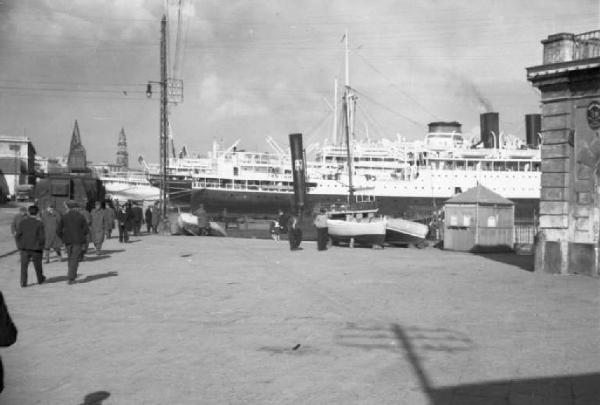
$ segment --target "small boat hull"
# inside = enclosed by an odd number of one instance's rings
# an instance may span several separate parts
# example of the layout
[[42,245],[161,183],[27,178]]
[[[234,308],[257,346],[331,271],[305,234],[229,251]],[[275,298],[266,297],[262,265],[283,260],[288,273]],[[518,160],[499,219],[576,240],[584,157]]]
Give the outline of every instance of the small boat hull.
[[391,244],[414,244],[419,247],[427,245],[425,239],[429,231],[429,227],[427,225],[420,223],[399,218],[388,218],[386,222],[386,241]]
[[[180,213],[177,219],[177,226],[178,234],[194,235],[197,236],[205,234],[205,230],[200,229],[198,225],[198,219],[195,215],[188,213]],[[217,236],[227,236],[227,233],[223,227],[217,223],[209,220],[208,225],[209,223],[208,235]]]
[[328,219],[328,232],[333,244],[338,244],[339,242],[352,243],[371,246],[383,246],[386,230],[385,225],[385,221],[378,219],[367,222],[359,222],[338,220]]

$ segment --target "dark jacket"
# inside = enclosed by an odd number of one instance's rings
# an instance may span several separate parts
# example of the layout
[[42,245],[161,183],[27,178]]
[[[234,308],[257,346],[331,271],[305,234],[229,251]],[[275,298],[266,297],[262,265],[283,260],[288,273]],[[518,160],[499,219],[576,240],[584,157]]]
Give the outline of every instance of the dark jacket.
[[89,229],[87,221],[83,215],[75,210],[71,209],[61,218],[57,232],[59,236],[66,245],[77,244],[84,244],[88,242],[86,237],[89,232]]
[[29,250],[40,251],[44,249],[45,241],[45,237],[44,228],[42,222],[38,219],[28,216],[20,222],[17,228],[17,232],[15,236],[18,248],[22,250]]
[[116,217],[118,222],[120,226],[125,226],[125,229],[130,230],[131,230],[133,222],[133,214],[130,208],[125,207],[125,208],[118,209],[116,213]]
[[151,225],[152,223],[152,211],[150,207],[148,207],[145,212],[145,220],[146,224]]
[[137,206],[133,206],[131,209],[132,217],[132,224],[140,225],[140,224],[144,223],[144,215],[143,210],[141,207]]
[[[16,341],[17,337],[17,330],[8,312],[2,293],[0,291],[0,346],[4,346],[4,347],[12,345]],[[4,387],[3,382],[3,368],[2,363],[0,358],[0,392],[2,392]]]

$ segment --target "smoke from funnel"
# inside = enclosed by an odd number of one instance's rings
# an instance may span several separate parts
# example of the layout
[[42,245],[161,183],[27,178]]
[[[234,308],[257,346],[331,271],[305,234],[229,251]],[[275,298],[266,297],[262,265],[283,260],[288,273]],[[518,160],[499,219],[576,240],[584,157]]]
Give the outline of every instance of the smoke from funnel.
[[458,73],[452,72],[451,75],[451,80],[455,81],[458,87],[458,95],[468,101],[476,105],[480,113],[492,112],[494,109],[491,102],[483,93],[477,85],[468,78]]

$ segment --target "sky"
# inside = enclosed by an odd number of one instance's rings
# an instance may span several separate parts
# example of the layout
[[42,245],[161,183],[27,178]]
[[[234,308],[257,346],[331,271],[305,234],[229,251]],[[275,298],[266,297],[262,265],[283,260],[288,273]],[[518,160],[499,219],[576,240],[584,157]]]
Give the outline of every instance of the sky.
[[0,0],[0,135],[28,136],[41,156],[66,155],[76,119],[89,161],[115,162],[119,131],[124,127],[132,168],[141,154],[149,162],[159,161],[159,88],[154,84],[152,98],[145,97],[147,82],[160,80],[159,50],[161,17],[168,14],[169,76],[183,80],[184,101],[170,107],[170,121],[175,148],[201,153],[209,151],[214,140],[227,147],[240,138],[239,148],[272,152],[265,139],[269,136],[286,148],[289,133],[302,133],[305,145],[331,140],[333,127],[334,79],[339,80],[338,102],[344,84],[344,33],[349,32],[350,85],[358,94],[356,136],[374,140],[401,136],[409,140],[423,139],[430,121],[460,121],[466,134],[478,134],[479,114],[488,111],[500,112],[500,131],[524,138],[524,114],[539,113],[540,94],[526,79],[525,68],[542,64],[542,39],[557,32],[579,33],[600,29],[600,3],[596,0],[480,0],[476,1],[406,0],[180,0],[147,0]]

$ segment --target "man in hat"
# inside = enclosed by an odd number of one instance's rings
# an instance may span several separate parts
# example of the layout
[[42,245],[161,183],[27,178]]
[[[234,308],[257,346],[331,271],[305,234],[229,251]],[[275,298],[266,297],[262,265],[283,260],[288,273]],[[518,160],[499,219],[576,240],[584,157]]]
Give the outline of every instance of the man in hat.
[[327,243],[329,238],[328,234],[328,230],[327,217],[325,208],[321,208],[315,219],[314,224],[317,230],[317,247],[319,251],[327,250]]
[[42,268],[42,256],[45,243],[44,227],[41,221],[37,218],[38,210],[37,206],[33,205],[28,208],[28,216],[20,222],[15,236],[20,253],[21,263],[21,274],[20,283],[21,287],[27,287],[28,271],[29,261],[33,261],[34,267],[36,273],[38,284],[42,284],[45,279]]
[[87,242],[89,231],[88,223],[84,216],[77,210],[78,205],[74,200],[65,201],[65,205],[67,212],[63,216],[60,222],[57,233],[65,244],[68,257],[68,284],[73,284],[77,276],[78,265],[81,258],[83,249]]

